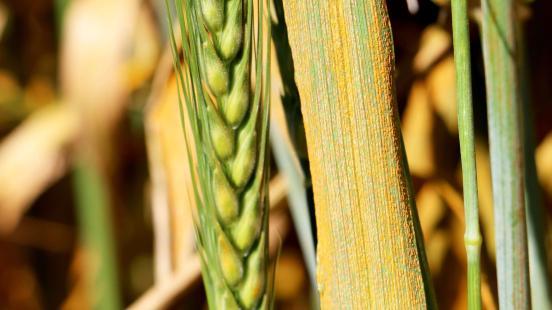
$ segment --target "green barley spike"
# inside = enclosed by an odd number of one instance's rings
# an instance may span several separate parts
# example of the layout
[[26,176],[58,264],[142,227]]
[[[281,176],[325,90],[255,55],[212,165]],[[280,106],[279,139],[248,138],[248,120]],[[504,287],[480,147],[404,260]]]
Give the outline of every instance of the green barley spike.
[[[190,122],[193,139],[186,144],[190,158],[196,158],[197,162],[188,161],[192,173],[195,199],[199,216],[195,219],[198,246],[202,254],[202,272],[210,307],[216,309],[256,309],[270,303],[271,292],[267,290],[268,200],[266,146],[268,129],[270,60],[270,30],[268,18],[268,0],[166,0],[170,24],[173,25],[171,3],[175,4],[182,45],[179,51],[174,29],[170,33],[175,69],[179,83],[179,99],[182,122]],[[188,118],[183,115],[186,110]]]

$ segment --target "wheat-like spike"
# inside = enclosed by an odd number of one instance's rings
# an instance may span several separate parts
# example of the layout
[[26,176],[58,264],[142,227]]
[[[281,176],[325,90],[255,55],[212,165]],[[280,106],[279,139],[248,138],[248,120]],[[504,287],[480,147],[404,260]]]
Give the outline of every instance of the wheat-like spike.
[[[222,308],[232,308],[238,305],[248,309],[256,307],[265,292],[267,272],[266,267],[266,229],[262,231],[262,215],[260,195],[262,175],[262,169],[258,169],[257,178],[251,182],[252,176],[257,164],[258,146],[257,139],[259,104],[250,104],[250,74],[252,21],[251,16],[251,0],[247,1],[247,22],[242,19],[244,7],[244,0],[230,0],[218,3],[224,5],[224,26],[218,30],[213,25],[218,23],[218,19],[208,20],[209,14],[201,14],[209,34],[203,37],[204,54],[203,58],[207,84],[217,104],[216,111],[213,103],[207,107],[211,119],[209,131],[216,158],[213,169],[213,194],[219,222],[221,229],[217,229],[218,261],[221,271],[229,290],[223,290]],[[207,5],[211,4],[213,0],[202,0]]]
[[[268,94],[269,74],[268,40],[263,33],[263,23],[267,23],[263,7],[267,0],[176,0],[176,10],[184,13],[179,15],[185,67],[188,71],[183,72],[179,60],[175,55],[175,65],[180,78],[181,88],[192,126],[198,162],[196,199],[198,203],[198,243],[204,254],[204,277],[211,307],[218,309],[247,309],[266,308],[270,303],[270,295],[267,291],[267,183],[268,167],[265,160],[268,123],[269,98]],[[253,34],[253,1],[258,1],[257,10],[256,40]],[[173,52],[177,50],[174,38],[171,34]],[[187,3],[182,11],[182,3]],[[267,32],[270,37],[269,26]]]

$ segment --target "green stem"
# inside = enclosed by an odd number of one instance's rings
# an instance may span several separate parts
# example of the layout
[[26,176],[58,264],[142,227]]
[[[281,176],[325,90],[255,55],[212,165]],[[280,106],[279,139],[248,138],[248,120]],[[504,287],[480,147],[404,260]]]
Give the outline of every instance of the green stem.
[[56,25],[56,30],[58,35],[62,33],[61,32],[66,12],[68,7],[71,2],[71,0],[55,0],[54,3],[54,14]]
[[519,52],[515,34],[515,26],[514,0],[482,0],[482,35],[488,106],[489,135],[495,222],[495,238],[497,249],[497,266],[499,305],[501,309],[527,309],[531,307],[528,261],[527,234],[525,216],[524,158],[523,149],[521,116],[520,83],[517,71]]
[[118,275],[114,241],[112,230],[111,218],[109,214],[107,191],[104,186],[100,173],[90,161],[79,158],[74,171],[74,184],[76,197],[79,232],[85,247],[90,268],[88,268],[89,289],[92,299],[91,305],[93,309],[102,309],[111,310],[122,309],[119,293]]
[[456,69],[457,98],[458,106],[458,120],[462,168],[466,227],[464,239],[467,254],[468,270],[468,309],[481,309],[480,274],[480,257],[481,239],[478,214],[477,185],[473,117],[470,52],[469,29],[467,10],[467,0],[452,0],[452,7],[453,34],[454,54]]

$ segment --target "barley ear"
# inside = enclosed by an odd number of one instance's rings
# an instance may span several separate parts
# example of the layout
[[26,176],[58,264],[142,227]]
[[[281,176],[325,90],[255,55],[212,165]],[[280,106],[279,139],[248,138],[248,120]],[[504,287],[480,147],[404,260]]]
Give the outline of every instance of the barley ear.
[[230,224],[237,218],[239,210],[238,197],[234,190],[227,180],[220,168],[215,168],[213,179],[213,190],[216,208],[219,217],[224,224]]
[[227,92],[229,83],[229,75],[228,70],[221,59],[219,57],[211,42],[207,40],[208,41],[203,43],[203,59],[205,68],[207,83],[214,95],[218,96],[222,96]]
[[234,58],[242,46],[243,29],[242,10],[242,6],[243,4],[241,0],[229,0],[227,3],[227,18],[222,32],[219,33],[218,38],[218,46],[220,53],[225,60],[230,60]]
[[250,308],[254,307],[264,293],[266,282],[266,273],[261,271],[265,270],[266,251],[265,247],[266,237],[266,231],[262,236],[260,241],[255,250],[251,254],[247,263],[247,272],[242,285],[239,291],[239,295],[241,302],[245,307]]
[[250,91],[249,75],[248,73],[249,67],[246,61],[241,61],[236,66],[233,75],[233,82],[230,90],[230,94],[224,99],[222,108],[225,119],[231,126],[236,127],[241,123],[245,116],[249,107]]
[[226,310],[239,310],[240,308],[236,300],[230,291],[226,290],[221,295],[220,299],[217,304],[217,309]]
[[249,251],[255,240],[257,240],[262,224],[262,217],[260,205],[260,197],[259,193],[260,189],[260,182],[256,182],[257,186],[253,186],[245,192],[242,203],[243,207],[242,215],[237,223],[231,230],[232,240],[239,250],[245,253]]
[[[185,133],[187,151],[191,154],[189,162],[198,214],[195,225],[198,248],[203,260],[202,272],[210,307],[218,309],[253,309],[266,302],[267,254],[267,207],[269,167],[265,159],[266,155],[268,125],[270,73],[270,27],[262,28],[270,24],[264,8],[269,0],[166,0],[170,25],[172,25],[169,1],[175,1],[183,47],[181,56],[172,30],[170,36],[174,62],[179,84],[179,101],[182,120],[186,121],[183,111],[185,107],[190,125],[193,140],[189,142]],[[254,14],[253,1],[257,1],[256,10]],[[253,54],[252,45],[256,47]],[[253,33],[256,28],[255,39]]]
[[218,246],[220,267],[225,279],[229,285],[234,286],[238,284],[242,278],[244,273],[241,258],[236,252],[222,231],[219,231]]
[[223,25],[224,19],[224,0],[202,0],[201,3],[201,9],[204,21],[205,21],[208,27],[212,31],[217,31],[221,29]]
[[238,147],[236,155],[231,164],[231,175],[232,181],[237,188],[244,187],[250,178],[255,167],[257,150],[256,139],[256,134],[254,130],[244,130],[239,134],[238,141]]
[[215,152],[218,158],[222,160],[229,158],[234,152],[234,134],[233,130],[226,125],[218,114],[211,105],[207,107],[208,112],[210,129],[211,142],[213,146]]

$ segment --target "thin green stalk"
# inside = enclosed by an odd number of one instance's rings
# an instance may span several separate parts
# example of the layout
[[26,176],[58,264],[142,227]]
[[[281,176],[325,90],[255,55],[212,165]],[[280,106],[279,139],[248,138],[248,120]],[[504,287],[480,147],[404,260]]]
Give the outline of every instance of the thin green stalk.
[[119,292],[118,274],[112,225],[109,213],[107,192],[99,172],[90,161],[80,158],[75,167],[73,180],[76,194],[77,212],[80,236],[84,244],[88,261],[90,265],[88,279],[88,285],[91,296],[91,305],[93,309],[117,310],[122,308]]
[[467,0],[452,0],[452,16],[454,55],[456,70],[457,101],[458,107],[458,121],[463,181],[465,217],[466,228],[464,238],[468,267],[468,309],[481,309],[480,272],[480,258],[481,238],[479,226],[475,150],[471,73],[470,48],[469,27],[467,9]]
[[56,25],[56,30],[58,33],[61,31],[63,24],[65,16],[65,13],[71,2],[71,0],[55,0],[54,5],[54,14]]
[[482,35],[487,94],[490,149],[493,194],[495,221],[495,236],[497,252],[497,266],[499,305],[501,309],[527,309],[531,307],[526,223],[525,219],[524,162],[521,115],[520,84],[517,69],[519,53],[515,30],[514,0],[482,0]]

